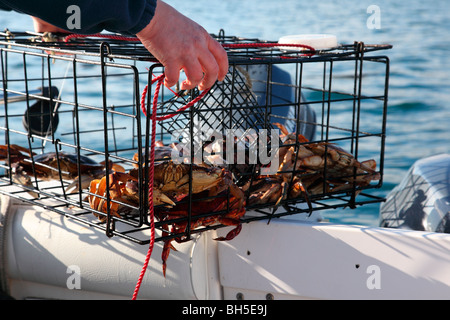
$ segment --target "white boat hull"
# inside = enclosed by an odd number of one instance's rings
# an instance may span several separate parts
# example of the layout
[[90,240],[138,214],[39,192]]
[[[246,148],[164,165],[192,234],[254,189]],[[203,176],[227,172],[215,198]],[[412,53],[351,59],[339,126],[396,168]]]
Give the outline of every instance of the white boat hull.
[[[148,269],[139,292],[139,299],[304,299],[450,299],[450,234],[302,221],[293,217],[272,220],[269,225],[266,221],[256,221],[245,225],[237,238],[227,242],[217,242],[212,239],[218,234],[226,233],[229,228],[206,232],[189,242],[175,245],[178,251],[172,251],[168,260],[167,277],[163,277],[161,269],[161,243],[156,243]],[[40,207],[31,206],[2,195],[2,237],[3,241],[1,277],[4,291],[16,299],[37,298],[52,299],[131,299],[148,247],[144,245],[138,245],[119,237],[107,238],[102,231],[82,224]]]

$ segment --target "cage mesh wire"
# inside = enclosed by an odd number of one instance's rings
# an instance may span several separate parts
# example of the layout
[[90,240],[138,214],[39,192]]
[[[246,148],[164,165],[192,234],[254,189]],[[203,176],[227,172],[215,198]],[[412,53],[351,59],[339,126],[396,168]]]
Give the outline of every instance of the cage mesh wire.
[[[149,83],[149,104],[154,88],[149,81],[164,70],[138,42],[90,38],[76,39],[66,43],[57,38],[43,39],[44,35],[8,31],[1,34],[0,48],[2,86],[1,97],[1,135],[3,139],[0,190],[2,194],[44,207],[105,231],[108,236],[117,235],[141,244],[148,244],[148,184],[150,121],[139,111],[142,88]],[[286,198],[275,206],[273,199],[262,202],[250,202],[251,188],[245,189],[247,213],[238,220],[242,223],[294,214],[309,214],[313,211],[356,206],[382,201],[382,196],[368,192],[382,185],[389,63],[386,56],[371,53],[391,47],[356,43],[305,55],[304,51],[284,51],[279,48],[228,48],[230,69],[224,81],[217,83],[199,103],[169,119],[158,122],[156,136],[165,146],[180,142],[180,132],[191,142],[204,146],[210,136],[204,133],[211,130],[222,136],[230,129],[241,134],[233,140],[248,149],[251,135],[261,129],[277,129],[276,123],[281,123],[295,136],[302,133],[312,143],[339,146],[358,160],[375,159],[379,178],[362,185],[348,182],[346,187],[335,191],[325,190],[327,179],[352,181],[357,175],[356,169],[337,174],[325,160],[317,177],[317,169],[289,168],[290,179],[284,182],[291,186],[293,177],[299,175],[305,183],[312,178],[316,179],[315,191],[302,196]],[[189,223],[226,215],[230,204],[228,199],[221,210],[213,214],[206,212],[193,214],[189,208],[197,209],[197,204],[211,200],[211,196],[203,194],[206,198],[190,195],[179,202],[187,207],[183,215],[165,216],[156,225],[159,241],[171,238],[188,240],[192,233],[223,227],[222,223],[192,225]],[[199,94],[195,90],[173,93],[163,87],[158,99],[157,115],[172,114]],[[235,164],[229,160],[223,166],[232,172],[236,183],[241,187],[256,180],[261,171],[261,164]],[[131,197],[117,197],[113,185],[115,181],[110,174],[121,171],[132,172],[137,182],[137,192]],[[258,39],[229,37],[220,32],[216,38],[222,43],[261,43]],[[106,179],[105,194],[94,193],[88,187],[91,181]],[[288,145],[296,151],[311,144],[296,141]],[[263,183],[257,192],[267,192],[273,185]],[[187,228],[170,230],[169,225],[183,225]],[[196,150],[190,149],[188,156],[193,157]],[[118,208],[117,215],[112,214],[111,208]],[[194,174],[191,165],[187,175]],[[98,202],[91,206],[92,199]]]
[[[257,128],[263,126],[265,122],[264,120],[265,108],[259,105],[253,92],[251,87],[252,83],[246,71],[240,67],[236,66],[231,68],[223,81],[214,86],[208,95],[195,106],[195,118],[191,118],[190,110],[179,114],[175,117],[160,123],[163,129],[169,132],[181,130],[200,123],[207,129],[223,131],[227,129]],[[181,99],[174,97],[160,105],[160,114],[176,112],[182,106],[189,102],[187,99]],[[193,97],[197,94],[193,92]]]

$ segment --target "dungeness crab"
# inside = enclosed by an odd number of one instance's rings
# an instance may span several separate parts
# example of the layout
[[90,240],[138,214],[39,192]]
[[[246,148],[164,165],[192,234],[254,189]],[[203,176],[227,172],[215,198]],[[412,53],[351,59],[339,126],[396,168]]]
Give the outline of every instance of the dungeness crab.
[[[188,229],[193,230],[201,226],[210,226],[216,224],[237,226],[225,236],[216,240],[230,240],[236,236],[241,229],[240,219],[245,213],[244,193],[233,183],[230,173],[224,168],[199,166],[192,164],[176,164],[170,160],[155,163],[154,169],[153,196],[154,212],[159,221],[165,223],[163,235],[167,236],[171,233],[178,236],[165,241],[162,257],[164,275],[166,270],[166,261],[173,246],[170,242],[174,239],[178,242],[190,240],[178,235],[185,233],[188,227],[187,217],[191,212],[191,222]],[[139,181],[137,177],[137,169],[133,169],[128,173],[114,172],[109,175],[109,186],[106,185],[106,176],[92,181],[89,188],[90,193],[88,197],[91,208],[98,211],[97,216],[104,222],[108,210],[106,195],[109,190],[110,201],[109,211],[112,216],[120,217],[121,211],[132,205],[139,205]],[[182,222],[171,222],[170,232],[167,224],[171,219],[186,218],[179,220]]]
[[[38,154],[31,152],[29,149],[13,144],[8,145],[0,145],[0,159],[10,165],[14,182],[31,187],[32,183],[31,179],[34,175],[37,179],[45,180],[60,179],[75,180],[67,189],[71,192],[78,191],[78,183],[84,183],[81,188],[86,187],[90,180],[105,174],[105,167],[104,162],[99,163],[86,156],[80,155],[78,160],[78,155],[75,153],[68,153],[63,151]],[[125,171],[121,166],[110,162],[109,168],[114,171]],[[80,177],[77,176],[81,173]]]

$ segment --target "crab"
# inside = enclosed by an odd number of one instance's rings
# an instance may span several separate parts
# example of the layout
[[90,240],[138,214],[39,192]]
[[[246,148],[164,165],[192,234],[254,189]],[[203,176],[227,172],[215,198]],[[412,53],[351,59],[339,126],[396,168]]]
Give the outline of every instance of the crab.
[[[232,181],[231,173],[225,168],[198,166],[199,165],[177,164],[170,160],[154,163],[153,199],[154,211],[159,221],[163,222],[164,227],[163,236],[169,234],[169,223],[172,234],[184,234],[188,225],[188,215],[191,214],[191,222],[189,226],[191,230],[203,226],[210,226],[219,224],[236,227],[224,237],[220,237],[215,240],[222,241],[230,240],[238,235],[241,229],[241,223],[240,219],[245,213],[245,207],[244,194]],[[94,214],[102,221],[106,220],[108,211],[112,216],[119,217],[130,207],[139,205],[139,181],[136,168],[127,173],[119,172],[112,172],[108,177],[109,185],[106,184],[107,176],[91,181],[88,199],[91,208],[95,210]],[[164,276],[166,271],[166,263],[171,249],[175,249],[171,243],[173,239],[165,240],[162,256]],[[179,242],[190,240],[178,235],[175,240]],[[109,209],[107,198],[107,192],[109,192]],[[172,219],[178,219],[175,223]]]
[[[154,158],[156,163],[163,161],[171,160],[172,156],[172,152],[174,151],[175,145],[176,144],[166,145],[161,141],[156,141],[155,144],[155,148],[154,150],[155,154]],[[133,161],[134,161],[133,165],[136,169],[140,167],[139,158],[139,152],[136,152],[133,157]],[[143,147],[142,151],[141,156],[142,154],[142,159],[145,159],[145,150]]]
[[[324,171],[327,166],[327,174],[333,177],[338,177],[342,176],[342,171],[351,168],[357,168],[369,174],[375,174],[376,163],[373,159],[361,162],[357,161],[354,156],[335,144],[326,142],[320,142],[316,143],[310,142],[304,136],[300,134],[296,138],[294,133],[289,133],[283,125],[278,123],[274,123],[282,132],[283,145],[288,145],[288,147],[281,147],[280,158],[282,165],[279,167],[292,165],[296,161],[298,166],[310,171]],[[295,153],[297,156],[295,159]]]
[[[139,206],[139,183],[137,178],[133,174],[122,172],[113,172],[107,177],[106,175],[99,179],[95,179],[90,182],[88,199],[90,207],[101,213],[94,212],[94,215],[98,217],[100,221],[104,222],[108,211],[107,200],[107,192],[109,192],[110,201],[109,210],[110,214],[116,217],[121,217],[121,213],[126,211],[134,206]],[[174,206],[176,204],[173,201],[158,189],[153,189],[153,202],[155,206],[162,205]],[[109,183],[107,187],[107,179]]]
[[246,202],[247,207],[250,207],[260,205],[264,205],[268,203],[275,203],[279,201],[283,192],[282,180],[276,176],[259,176],[251,180],[247,181],[247,183],[242,186],[241,189],[247,197]]
[[[70,153],[62,151],[37,154],[28,149],[14,144],[10,144],[8,149],[8,145],[0,145],[0,159],[11,165],[12,177],[15,182],[32,187],[31,177],[35,177],[43,180],[59,179],[74,180],[67,188],[70,192],[78,191],[80,183],[82,188],[87,186],[91,180],[105,174],[105,162],[99,163],[86,156],[79,155],[79,166],[78,163],[78,155],[75,153]],[[124,171],[123,166],[109,162],[109,169],[116,171]],[[81,176],[77,175],[81,172]]]
[[[168,222],[173,219],[185,218],[178,222],[171,223],[170,233],[167,223],[163,225],[164,229],[163,236],[178,235],[164,241],[164,244],[161,256],[162,260],[163,275],[166,276],[167,261],[171,249],[176,251],[175,247],[171,244],[173,240],[179,243],[191,240],[185,235],[189,225],[189,230],[193,230],[198,228],[217,225],[230,226],[235,226],[225,236],[216,238],[217,241],[228,241],[233,239],[240,233],[242,226],[240,219],[245,213],[245,203],[243,191],[232,182],[231,173],[222,167],[218,184],[213,188],[196,193],[188,200],[188,195],[186,194],[183,200],[179,202],[176,206],[169,208],[160,207],[155,210],[157,216],[160,221]],[[189,211],[191,215],[191,223],[188,222],[188,215]]]
[[277,174],[269,176],[262,176],[252,179],[251,184],[244,185],[243,189],[249,193],[248,204],[257,204],[274,203],[275,207],[288,198],[293,199],[303,196],[312,210],[310,195],[324,194],[330,192],[337,192],[352,189],[354,184],[360,187],[369,185],[371,181],[380,179],[380,175],[376,170],[376,161],[372,159],[360,162],[352,155],[333,143],[321,142],[316,143],[310,142],[302,135],[288,132],[284,126],[278,123],[273,123],[281,130],[281,146],[278,153],[279,157],[279,166]]

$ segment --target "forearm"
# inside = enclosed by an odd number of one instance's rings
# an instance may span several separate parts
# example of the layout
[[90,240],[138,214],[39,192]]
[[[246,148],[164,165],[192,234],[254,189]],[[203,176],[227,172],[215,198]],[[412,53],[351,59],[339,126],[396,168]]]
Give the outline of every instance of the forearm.
[[161,0],[80,0],[76,2],[75,8],[79,8],[80,21],[76,25],[76,30],[68,26],[76,24],[69,22],[73,13],[73,0],[0,0],[0,9],[3,3],[13,9],[33,16],[36,31],[41,32],[47,31],[54,32],[61,32],[60,28],[72,32],[88,34],[97,33],[105,30],[127,34],[135,34],[143,44],[165,68],[165,85],[171,87],[179,80],[180,70],[184,70],[187,79],[181,83],[182,89],[188,90],[198,86],[200,91],[211,87],[217,79],[223,81],[228,71],[228,57],[223,47],[209,35],[205,29],[180,13],[172,7]]
[[[150,21],[154,15],[156,7],[156,0],[123,0],[119,1],[103,0],[80,0],[76,1],[70,0],[60,0],[56,1],[48,0],[0,0],[3,5],[16,11],[28,14],[39,18],[57,27],[73,32],[88,34],[97,33],[105,30],[127,34],[135,34],[142,30]],[[67,22],[72,14],[68,7],[74,4],[80,8],[80,29],[70,29]]]

